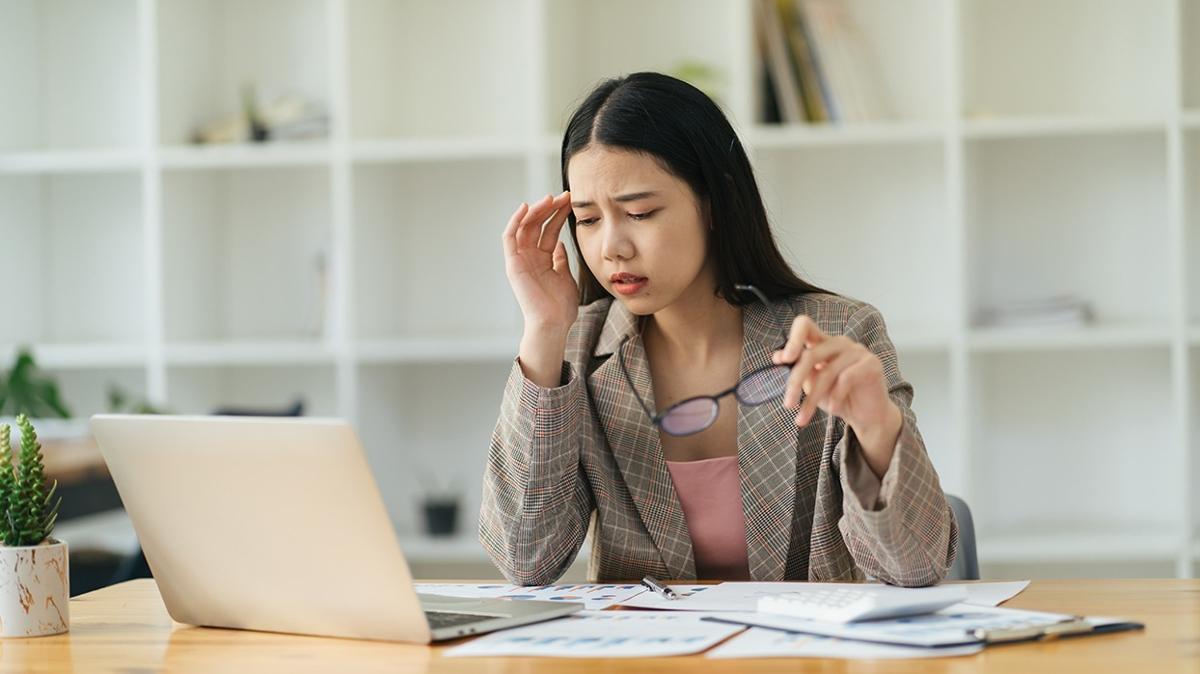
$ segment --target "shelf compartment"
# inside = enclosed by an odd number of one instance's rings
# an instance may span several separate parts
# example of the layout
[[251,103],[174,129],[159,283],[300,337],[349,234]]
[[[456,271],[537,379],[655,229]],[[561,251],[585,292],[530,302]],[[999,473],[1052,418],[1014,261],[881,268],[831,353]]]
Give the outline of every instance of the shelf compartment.
[[256,340],[313,342],[325,337],[331,293],[329,272],[330,218],[329,174],[327,169],[290,168],[286,169],[191,170],[167,172],[163,179],[163,260],[165,328],[168,344]]
[[253,84],[261,107],[281,95],[295,95],[327,110],[330,104],[327,2],[323,0],[176,0],[158,3],[158,80],[161,142],[167,146],[190,143],[198,127],[243,111],[242,87]]
[[981,0],[962,4],[962,75],[965,115],[969,119],[1056,116],[1076,117],[1107,116],[1165,116],[1170,88],[1167,47],[1168,33],[1166,3],[1148,4],[1139,0]]
[[[880,0],[825,0],[826,10],[846,28],[834,51],[835,64],[858,61],[854,88],[873,92],[865,96],[864,111],[872,122],[901,121],[925,123],[944,120],[948,108],[946,78],[948,72],[946,3],[935,0],[919,0],[902,4]],[[828,54],[818,50],[818,61],[826,57],[822,68],[827,80],[836,82],[839,66],[829,67]],[[847,101],[834,97],[834,108],[848,109]],[[761,61],[756,48],[756,61]]]
[[[903,327],[906,333],[950,334],[953,324],[953,270],[943,262],[951,257],[945,174],[941,145],[868,147],[811,148],[804,151],[773,150],[758,153],[755,167],[775,234],[787,259],[804,279],[826,289],[874,304],[888,323]],[[904,273],[890,273],[900,265]]]
[[49,376],[57,383],[61,398],[71,413],[73,419],[85,420],[95,414],[127,410],[113,410],[109,399],[110,391],[117,386],[126,396],[130,405],[146,401],[146,370],[140,367],[115,367],[103,368],[87,367],[79,369],[56,369],[48,372]]
[[[574,109],[594,86],[606,79],[640,71],[674,72],[685,63],[699,63],[716,70],[711,94],[726,108],[730,106],[732,73],[726,64],[736,62],[735,53],[740,43],[730,26],[743,23],[734,13],[742,11],[740,3],[721,0],[661,0],[651,3],[628,0],[597,2],[590,0],[557,0],[545,3],[544,29],[546,70],[540,74],[546,89],[545,132],[561,135]],[[679,31],[681,17],[686,17],[688,30]]]
[[424,494],[445,491],[461,496],[459,517],[460,531],[473,536],[480,502],[480,484],[511,363],[444,365],[375,365],[358,368],[359,434],[389,511],[401,535],[412,536],[421,532],[419,500]]
[[1052,536],[1094,529],[1099,521],[1107,531],[1175,531],[1178,540],[1181,513],[1168,504],[1181,503],[1180,482],[1154,473],[1151,467],[1170,465],[1177,454],[1171,383],[1171,354],[1169,349],[1126,349],[1117,357],[1106,351],[974,355],[977,373],[972,448],[973,477],[972,508],[981,532]]
[[142,122],[137,0],[116,0],[100,3],[89,0],[10,0],[0,5],[0,90],[5,92],[4,105],[0,106],[0,152],[50,149],[131,148],[139,146]]
[[140,176],[134,172],[53,176],[0,176],[0,235],[9,254],[0,269],[0,286],[20,291],[10,293],[5,302],[6,313],[15,319],[0,322],[0,343],[73,344],[77,343],[126,344],[145,339],[145,266],[143,260],[143,224]]
[[[1169,274],[1170,238],[1167,213],[1165,139],[1159,134],[1093,138],[1013,139],[973,141],[968,145],[965,160],[967,236],[972,323],[980,324],[989,308],[1059,296],[1078,296],[1092,305],[1096,325],[1159,326],[1170,325],[1170,283]],[[1082,335],[1121,341],[1118,330],[1099,329]]]
[[[352,138],[363,140],[456,137],[509,137],[526,134],[530,109],[530,52],[522,38],[534,24],[524,8],[535,3],[485,0],[461,0],[449,3],[438,0],[357,0],[347,4],[349,35],[353,36],[348,55]],[[430,30],[434,26],[453,26],[450,30]]]
[[218,367],[204,366],[171,366],[167,372],[167,397],[166,406],[172,413],[206,415],[224,407],[235,407],[269,411],[282,411],[298,400],[304,401],[304,416],[329,417],[338,415],[335,367],[318,365],[288,366],[227,365]]
[[530,199],[525,193],[525,162],[496,160],[487,162],[375,165],[354,168],[354,270],[356,337],[368,341],[404,338],[441,338],[451,335],[478,337],[513,334],[519,332],[519,311],[506,277],[500,235],[509,216],[521,201]]

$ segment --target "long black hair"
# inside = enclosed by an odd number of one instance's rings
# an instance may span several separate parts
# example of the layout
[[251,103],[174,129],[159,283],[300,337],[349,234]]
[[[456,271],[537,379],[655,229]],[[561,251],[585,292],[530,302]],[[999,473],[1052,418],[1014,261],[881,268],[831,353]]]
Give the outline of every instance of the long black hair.
[[[584,100],[571,117],[562,141],[561,166],[563,189],[570,190],[567,168],[572,157],[594,143],[642,153],[655,158],[667,171],[687,183],[700,201],[711,225],[708,254],[714,257],[717,281],[717,295],[734,305],[749,304],[755,296],[735,290],[735,284],[752,284],[771,299],[812,292],[827,292],[802,280],[786,262],[774,239],[750,162],[732,126],[716,103],[693,85],[661,73],[641,72],[601,82]],[[579,266],[580,305],[610,296],[581,258]],[[574,213],[568,213],[569,230],[575,249],[579,251]]]

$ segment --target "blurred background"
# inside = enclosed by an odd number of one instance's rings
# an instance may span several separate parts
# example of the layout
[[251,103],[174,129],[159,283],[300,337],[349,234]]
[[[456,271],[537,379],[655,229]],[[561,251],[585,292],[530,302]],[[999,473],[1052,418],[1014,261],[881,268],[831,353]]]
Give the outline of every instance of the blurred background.
[[[66,497],[58,535],[72,544],[75,593],[129,574],[137,542],[87,431],[87,416],[108,411],[337,415],[356,426],[417,577],[498,578],[476,540],[481,474],[522,320],[503,273],[499,232],[518,203],[559,191],[559,136],[573,105],[601,79],[643,69],[674,73],[710,93],[729,114],[752,156],[778,238],[807,280],[879,306],[889,324],[925,438],[946,490],[965,498],[974,511],[983,577],[1191,576],[1200,557],[1200,202],[1200,0],[0,0],[0,278],[7,320],[0,322],[0,417],[26,411],[40,420],[49,469]],[[587,547],[566,578],[583,578]]]

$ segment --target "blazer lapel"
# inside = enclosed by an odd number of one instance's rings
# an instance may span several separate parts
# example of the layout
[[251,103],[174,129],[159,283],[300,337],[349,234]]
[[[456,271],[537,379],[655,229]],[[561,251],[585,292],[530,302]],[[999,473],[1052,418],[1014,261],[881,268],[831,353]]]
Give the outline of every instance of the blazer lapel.
[[613,301],[593,355],[597,358],[608,357],[588,378],[589,390],[611,450],[638,512],[666,567],[668,578],[695,578],[695,567],[691,540],[682,508],[665,463],[659,431],[651,422],[631,391],[617,360],[622,356],[640,396],[653,411],[654,397],[650,372],[639,328],[639,320],[618,301]]
[[[768,581],[782,580],[785,576],[795,512],[797,449],[800,429],[793,422],[795,411],[784,408],[781,398],[758,406],[739,405],[738,422],[739,461],[750,574],[753,580]],[[741,378],[759,368],[771,365],[771,354],[785,343],[791,320],[788,302],[778,302],[766,307],[756,303],[745,306],[743,316],[744,347],[740,371]]]

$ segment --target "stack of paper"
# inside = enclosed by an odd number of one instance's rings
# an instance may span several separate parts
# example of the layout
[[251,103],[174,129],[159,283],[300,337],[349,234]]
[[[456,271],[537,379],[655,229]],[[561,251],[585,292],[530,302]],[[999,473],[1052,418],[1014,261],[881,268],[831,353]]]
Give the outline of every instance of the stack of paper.
[[[667,600],[637,584],[567,584],[527,587],[505,584],[418,584],[418,593],[467,597],[580,601],[587,609],[573,616],[489,634],[445,651],[447,657],[496,656],[591,657],[659,657],[700,653],[716,646],[706,657],[717,658],[759,657],[898,658],[942,657],[974,654],[983,648],[979,643],[962,643],[966,626],[992,627],[1014,625],[1048,615],[991,608],[1024,590],[1029,581],[966,584],[968,601],[938,614],[888,621],[834,625],[754,612],[759,596],[812,587],[813,583],[724,583],[716,585],[671,584],[680,599]],[[616,604],[629,608],[670,609],[651,611],[600,611]],[[959,640],[933,650],[917,644],[944,643],[949,633]],[[870,584],[821,584],[823,588],[841,585],[862,589]]]
[[983,325],[993,327],[1083,326],[1092,322],[1094,313],[1091,303],[1078,296],[1064,295],[1028,301],[1001,303],[987,307],[980,313],[979,322]]

